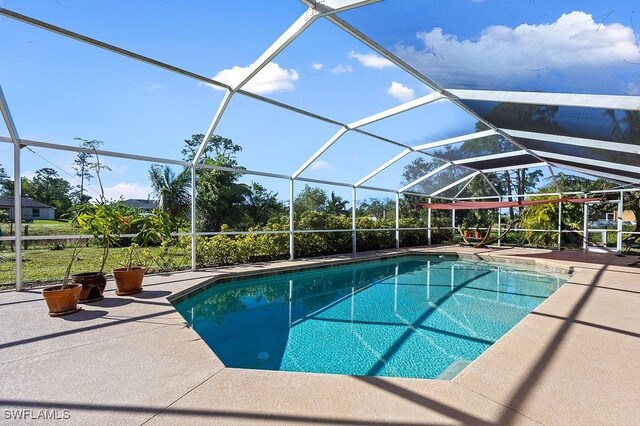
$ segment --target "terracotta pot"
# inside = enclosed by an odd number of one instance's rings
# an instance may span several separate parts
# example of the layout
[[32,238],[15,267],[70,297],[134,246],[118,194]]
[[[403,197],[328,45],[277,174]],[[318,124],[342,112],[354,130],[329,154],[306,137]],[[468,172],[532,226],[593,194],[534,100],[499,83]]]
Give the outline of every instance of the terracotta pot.
[[79,303],[87,303],[97,301],[103,299],[103,295],[106,285],[106,278],[104,274],[99,272],[89,272],[71,275],[73,282],[83,285],[82,286]]
[[142,282],[147,268],[142,267],[132,267],[129,271],[125,268],[114,269],[113,273],[117,288],[116,294],[120,296],[135,294],[142,291]]
[[464,230],[463,233],[464,236],[467,237],[471,237],[471,231],[469,230]]
[[482,236],[481,232],[476,231],[475,234],[475,238],[483,238],[483,234]]
[[61,285],[54,286],[43,289],[42,293],[49,309],[49,316],[60,316],[76,312],[81,309],[77,306],[82,288],[81,284],[72,284],[63,290]]

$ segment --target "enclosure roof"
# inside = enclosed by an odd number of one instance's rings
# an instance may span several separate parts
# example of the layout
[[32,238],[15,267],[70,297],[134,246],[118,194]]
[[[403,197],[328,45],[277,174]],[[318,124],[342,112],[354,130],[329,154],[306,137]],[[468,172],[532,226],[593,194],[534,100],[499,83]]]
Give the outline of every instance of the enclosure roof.
[[[416,0],[290,0],[290,8],[289,28],[271,38],[268,48],[257,50],[254,59],[236,79],[209,78],[203,72],[153,58],[48,22],[45,16],[34,17],[1,7],[0,14],[14,22],[31,25],[126,58],[216,87],[222,97],[192,164],[196,167],[207,167],[200,162],[207,140],[216,132],[239,98],[246,98],[333,127],[331,131],[306,160],[291,166],[290,172],[273,173],[262,170],[245,170],[241,173],[314,181],[307,173],[319,161],[350,138],[365,138],[372,147],[364,158],[371,163],[368,175],[338,183],[354,187],[388,189],[372,186],[376,176],[395,173],[394,181],[400,182],[398,166],[411,159],[422,158],[431,165],[419,179],[403,182],[391,190],[435,196],[458,190],[472,179],[487,179],[487,173],[531,167],[573,171],[627,185],[640,185],[640,45],[633,21],[633,2],[618,0],[607,3],[608,15],[594,15],[601,9],[586,1],[584,10],[564,2],[545,6],[506,5],[502,2],[427,2]],[[395,68],[423,86],[422,96],[397,82],[398,95],[404,95],[402,103],[352,118],[346,112],[341,118],[312,107],[314,98],[311,94],[303,102],[293,97],[266,96],[258,85],[262,73],[296,48],[309,49],[309,62],[315,59],[305,37],[323,25],[330,25],[371,52],[349,54],[368,68]],[[11,99],[2,101],[3,113],[10,134],[0,140],[27,146],[44,146],[50,142],[19,138],[20,127],[11,121]],[[438,131],[439,122],[430,120],[434,112],[450,107],[468,127]],[[390,150],[386,158],[375,158],[374,143]],[[133,158],[166,160],[174,164],[188,164],[175,159],[129,155]],[[219,58],[220,66],[235,70],[232,58]],[[355,91],[349,96],[366,98],[370,93]],[[82,25],[62,19],[72,29]],[[162,49],[143,49],[162,56]],[[128,156],[124,152],[105,155]],[[241,13],[237,26],[242,29]],[[509,9],[500,15],[500,8]]]

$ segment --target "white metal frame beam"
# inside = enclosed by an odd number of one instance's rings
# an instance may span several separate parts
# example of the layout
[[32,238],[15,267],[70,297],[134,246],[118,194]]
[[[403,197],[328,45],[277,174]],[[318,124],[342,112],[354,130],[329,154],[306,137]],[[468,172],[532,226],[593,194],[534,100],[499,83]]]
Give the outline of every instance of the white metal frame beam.
[[[432,176],[446,169],[452,165],[452,163],[447,163],[431,171],[419,178],[413,181],[398,189],[398,192],[403,192],[412,187],[422,182]],[[426,196],[429,194],[424,194],[422,195]]]
[[[354,184],[357,187],[369,180],[407,155],[411,152],[418,152],[430,157],[441,159],[427,153],[421,152],[422,150],[437,147],[468,141],[498,134],[493,130],[487,130],[445,139],[411,147],[409,147],[386,162],[364,177]],[[442,159],[444,161],[449,162],[448,160]]]
[[412,149],[407,148],[386,162],[381,165],[377,168],[355,183],[353,187],[358,187],[375,176],[389,167],[412,152]]
[[8,131],[10,135],[10,139],[13,144],[14,160],[14,220],[15,224],[14,239],[15,270],[16,272],[16,291],[22,291],[22,225],[21,182],[21,148],[20,139],[13,119],[1,86],[0,87],[0,109]]
[[480,172],[476,171],[467,176],[445,186],[430,194],[428,195],[432,197],[437,195],[466,181],[467,180],[475,178],[476,176],[480,174]]
[[[640,167],[624,164],[598,160],[580,156],[573,155],[573,156],[538,150],[534,150],[538,155],[561,161],[575,162],[583,160],[589,162],[585,164],[585,169],[589,169],[589,165],[610,169],[613,171],[620,170],[637,173],[640,178]],[[591,170],[595,173],[598,170]]]
[[480,171],[480,174],[489,186],[499,198],[502,196],[499,192],[491,182],[487,175],[482,171]]
[[498,131],[492,130],[487,130],[463,135],[455,137],[440,140],[417,145],[412,147],[413,150],[423,150],[430,149],[453,144],[459,143],[491,136],[498,135]]
[[595,178],[602,178],[609,179],[620,182],[636,184],[640,184],[640,179],[635,179],[630,177],[617,175],[612,173],[603,172],[575,166],[562,164],[559,164],[554,168],[570,170],[589,175]]
[[499,171],[510,170],[518,170],[528,168],[534,168],[547,167],[547,163],[539,162],[538,163],[534,163],[522,165],[514,166],[508,166],[489,169],[482,169],[481,172],[484,173],[490,173]]
[[383,0],[322,0],[318,1],[306,0],[302,0],[302,2],[311,8],[318,10],[324,16],[342,12],[382,1]]
[[[514,137],[561,144],[599,149],[640,155],[640,145],[629,144],[625,143],[600,140],[565,136],[509,129],[500,129]],[[640,109],[640,103],[638,107]]]
[[452,163],[457,165],[461,165],[478,162],[498,159],[505,158],[527,155],[529,153],[523,149],[519,151],[514,151],[508,152],[475,157],[471,157],[458,160],[453,160]]
[[351,130],[355,130],[359,128],[404,112],[445,98],[440,93],[432,93],[419,98],[388,109],[348,124],[342,127],[294,172],[291,177],[294,179],[304,172],[309,166],[323,154],[346,133]]
[[455,201],[462,193],[470,184],[477,176],[483,176],[484,178],[484,175],[477,175],[473,178],[471,179],[467,181],[467,182],[453,198]]
[[640,106],[640,96],[602,95],[584,94],[537,92],[505,91],[454,89],[447,89],[446,91],[459,99],[477,101],[499,102],[525,104],[547,105],[588,108],[630,110],[637,110]]
[[198,163],[217,127],[233,95],[239,91],[244,86],[279,54],[283,50],[310,26],[317,20],[320,14],[317,10],[309,8],[273,43],[261,54],[259,58],[250,65],[246,76],[239,82],[231,87],[225,94],[217,110],[193,159],[193,165]]

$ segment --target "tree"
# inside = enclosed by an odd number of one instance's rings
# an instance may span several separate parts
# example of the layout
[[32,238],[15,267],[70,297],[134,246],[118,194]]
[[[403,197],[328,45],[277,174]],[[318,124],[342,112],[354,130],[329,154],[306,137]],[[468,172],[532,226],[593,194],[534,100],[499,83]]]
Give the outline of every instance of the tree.
[[[236,164],[235,158],[237,153],[243,150],[240,145],[234,144],[232,140],[218,135],[212,135],[201,155],[200,160],[211,158],[222,163],[231,163]],[[185,139],[185,147],[181,150],[184,161],[193,161],[196,154],[204,139],[205,134],[194,134],[191,139]]]
[[[196,183],[198,196],[196,202],[196,216],[199,229],[216,232],[220,231],[223,224],[236,224],[241,223],[244,216],[244,203],[250,191],[248,186],[237,182],[241,174],[219,170],[205,168],[198,168]],[[208,166],[234,168],[241,169],[237,162],[236,154],[242,150],[241,146],[233,143],[231,139],[215,135],[210,138],[201,158],[203,165]],[[185,140],[185,147],[182,151],[185,161],[192,161],[200,145],[204,139],[204,134],[194,134],[191,139]]]
[[306,185],[303,189],[296,197],[294,201],[294,214],[298,216],[306,211],[324,211],[329,200],[327,193],[320,188]]
[[[246,185],[237,183],[240,174],[216,170],[205,170],[199,169],[197,183],[197,217],[198,227],[203,230],[215,232],[221,231],[222,225],[235,225],[241,223],[244,217],[244,203],[250,191]],[[204,160],[204,164],[221,166],[225,165],[209,158]]]
[[[86,180],[87,185],[94,176],[91,172],[93,163],[91,160],[94,158],[94,154],[83,152],[79,152],[76,157],[73,168],[76,172],[76,176],[80,179],[80,184],[76,187],[77,191],[75,195],[76,203],[82,204],[87,202],[92,198],[84,193]],[[89,140],[76,137],[74,140],[80,141],[80,147],[96,151],[99,147],[103,145],[103,141],[97,140]]]
[[56,216],[57,218],[66,213],[72,205],[71,194],[72,187],[69,182],[64,179],[59,177],[57,172],[51,168],[43,168],[36,171],[33,179],[23,178],[23,185],[22,190],[24,196],[52,206],[56,208]]
[[[434,170],[443,163],[435,158],[427,159],[429,157],[419,157],[404,167],[402,184],[408,184],[420,178],[430,172]],[[410,191],[428,193],[433,191],[430,191],[431,185],[424,181],[410,188],[412,190]],[[433,177],[437,179],[438,173]]]
[[164,166],[157,164],[153,164],[149,170],[149,177],[154,194],[158,201],[159,209],[166,212],[174,219],[185,219],[190,209],[191,198],[190,191],[190,170],[186,167],[178,174],[168,166]]
[[395,201],[390,198],[379,199],[375,198],[370,198],[361,202],[360,201],[357,211],[357,215],[361,217],[372,217],[380,220],[383,219],[394,217],[395,211]]
[[248,192],[245,201],[245,210],[249,227],[261,226],[266,224],[270,218],[286,213],[286,206],[276,198],[278,194],[267,190],[265,187],[253,181],[248,187]]
[[3,167],[0,163],[0,195],[8,195],[13,193],[13,179],[10,178]]
[[[580,191],[585,192],[612,188],[614,184],[602,179],[591,179],[561,173],[556,174],[555,181],[548,179],[547,184],[540,188],[540,192]],[[557,203],[527,206],[524,210],[522,227],[532,229],[548,229],[552,230],[558,228],[558,213],[559,207]],[[562,221],[561,228],[565,230],[573,229],[578,230],[582,229],[583,213],[584,206],[580,204],[564,203],[562,209]],[[554,244],[556,236],[545,232],[538,232],[532,231],[525,234],[529,242],[541,243],[547,245]],[[599,203],[589,207],[593,213],[605,207]],[[572,243],[577,241],[574,235],[568,234],[563,234],[563,239],[573,239]]]
[[346,209],[346,205],[350,203],[339,196],[336,196],[334,192],[332,191],[330,196],[327,200],[326,205],[324,211],[330,214],[339,215],[344,215],[348,214],[348,210]]

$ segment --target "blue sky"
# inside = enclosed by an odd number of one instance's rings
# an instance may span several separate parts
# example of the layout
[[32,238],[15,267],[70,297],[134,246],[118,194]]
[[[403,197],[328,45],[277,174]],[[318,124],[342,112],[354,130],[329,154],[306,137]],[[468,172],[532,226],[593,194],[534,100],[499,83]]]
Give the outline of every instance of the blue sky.
[[[423,2],[415,0],[390,0],[343,14],[344,18],[444,86],[528,90],[552,90],[620,94],[640,94],[640,50],[632,24],[639,28],[632,1],[603,2],[599,1],[462,0]],[[4,18],[0,18],[0,55],[4,59],[0,79],[21,137],[71,145],[75,136],[105,141],[104,149],[179,159],[183,139],[205,132],[223,93],[189,79]],[[1,6],[211,77],[234,79],[305,10],[297,0],[257,1],[160,1],[0,0]],[[319,20],[273,61],[247,89],[343,122],[353,121],[430,92],[422,83],[373,54],[368,48],[324,20]],[[236,95],[216,132],[245,147],[239,162],[247,168],[290,174],[335,132],[337,127]],[[472,132],[474,121],[451,104],[440,102],[370,126],[365,129],[412,145]],[[353,183],[402,149],[355,134],[348,134],[307,170],[305,176]],[[113,170],[104,177],[109,196],[144,197],[149,193],[146,163],[105,158]],[[23,171],[28,175],[39,168],[56,166],[63,177],[68,177],[74,154],[34,148],[38,155],[23,150]],[[399,188],[404,162],[370,183],[389,188]],[[248,178],[260,181],[286,198],[287,183],[272,179]],[[0,143],[0,163],[11,173],[11,147]],[[349,196],[349,190],[337,189],[338,194]]]

